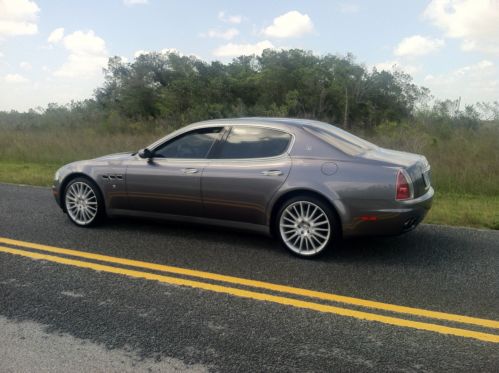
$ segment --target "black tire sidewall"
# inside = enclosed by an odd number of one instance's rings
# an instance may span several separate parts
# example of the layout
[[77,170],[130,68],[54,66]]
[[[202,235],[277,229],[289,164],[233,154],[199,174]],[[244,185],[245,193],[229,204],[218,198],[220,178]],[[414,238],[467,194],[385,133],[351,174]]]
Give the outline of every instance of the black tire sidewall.
[[[300,196],[292,197],[282,204],[276,216],[274,231],[282,245],[286,248],[287,251],[296,256],[302,258],[316,258],[322,255],[331,248],[333,244],[339,237],[339,230],[337,218],[331,207],[325,202],[319,198],[303,195],[305,196]],[[324,248],[316,254],[308,255],[302,255],[290,249],[285,242],[281,234],[279,226],[282,214],[288,206],[300,201],[313,203],[322,209],[328,217],[331,229],[331,233],[328,241]]]
[[66,212],[70,221],[79,227],[91,227],[99,224],[101,221],[105,213],[104,210],[104,201],[100,190],[96,183],[90,179],[85,177],[78,177],[71,180],[66,186],[64,190],[64,196],[63,200],[65,210],[66,208],[66,198],[67,192],[71,185],[75,183],[80,182],[84,183],[91,187],[96,196],[97,200],[97,213],[94,219],[90,223],[86,224],[80,224],[73,219],[67,211]]

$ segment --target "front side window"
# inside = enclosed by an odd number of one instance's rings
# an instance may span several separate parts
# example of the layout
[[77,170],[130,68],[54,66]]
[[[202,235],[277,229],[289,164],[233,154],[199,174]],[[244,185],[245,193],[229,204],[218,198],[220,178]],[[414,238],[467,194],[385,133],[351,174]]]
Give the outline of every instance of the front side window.
[[206,158],[213,144],[222,130],[222,127],[217,127],[215,128],[205,128],[192,131],[181,135],[160,146],[154,153],[154,157],[165,158],[199,159]]
[[231,159],[250,158],[260,158],[277,156],[283,154],[288,147],[291,140],[291,135],[282,131],[261,127],[250,127],[242,126],[240,127],[233,127],[225,142],[223,143],[219,152],[217,158]]

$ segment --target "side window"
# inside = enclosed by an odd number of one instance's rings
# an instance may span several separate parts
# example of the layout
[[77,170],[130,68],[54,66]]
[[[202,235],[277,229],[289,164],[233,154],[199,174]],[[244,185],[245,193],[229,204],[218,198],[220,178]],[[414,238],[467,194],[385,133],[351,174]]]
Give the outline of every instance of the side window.
[[206,158],[210,149],[217,138],[219,133],[222,131],[223,127],[218,127],[214,128],[203,128],[186,133],[175,138],[162,145],[154,151],[154,157],[165,158],[175,158],[198,159]]
[[217,158],[234,159],[241,158],[258,158],[278,156],[286,151],[291,139],[291,135],[281,131],[262,127],[249,127],[243,126],[239,127],[235,126],[231,130],[230,134],[222,145]]

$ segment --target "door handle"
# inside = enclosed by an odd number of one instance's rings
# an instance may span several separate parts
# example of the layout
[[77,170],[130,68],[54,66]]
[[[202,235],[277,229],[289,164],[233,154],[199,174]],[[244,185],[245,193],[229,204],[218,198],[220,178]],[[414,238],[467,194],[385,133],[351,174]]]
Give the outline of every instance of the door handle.
[[198,169],[194,168],[183,168],[182,171],[184,174],[194,174],[199,172]]
[[282,171],[278,170],[266,170],[261,172],[261,174],[265,176],[279,176],[283,175]]

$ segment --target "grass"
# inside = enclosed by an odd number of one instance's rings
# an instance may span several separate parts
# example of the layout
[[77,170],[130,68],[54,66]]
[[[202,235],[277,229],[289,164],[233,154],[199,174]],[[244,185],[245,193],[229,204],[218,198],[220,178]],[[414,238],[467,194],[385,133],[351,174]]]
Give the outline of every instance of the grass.
[[[486,128],[476,131],[458,129],[443,133],[422,127],[406,127],[396,126],[392,128],[383,128],[377,133],[364,136],[375,143],[390,148],[409,151],[425,155],[432,166],[432,174],[433,184],[437,192],[433,207],[425,221],[429,223],[499,229],[499,127]],[[0,182],[5,182],[32,185],[50,186],[55,172],[62,165],[76,160],[85,159],[120,151],[137,150],[151,143],[171,130],[158,128],[134,133],[111,133],[100,130],[94,126],[69,128],[19,129],[8,129],[0,127]]]
[[53,177],[56,171],[61,166],[58,164],[24,163],[8,162],[0,161],[0,182],[40,186],[48,186],[52,185]]
[[8,161],[37,164],[63,164],[82,159],[89,159],[116,152],[135,151],[148,145],[167,133],[157,130],[139,134],[129,133],[111,133],[99,131],[93,127],[57,128],[42,129],[38,128],[18,130],[12,129],[5,129],[0,126],[0,162]]
[[436,193],[432,208],[427,216],[425,220],[426,223],[473,227],[478,228],[485,228],[499,230],[499,196],[489,196],[458,194],[446,193]]

